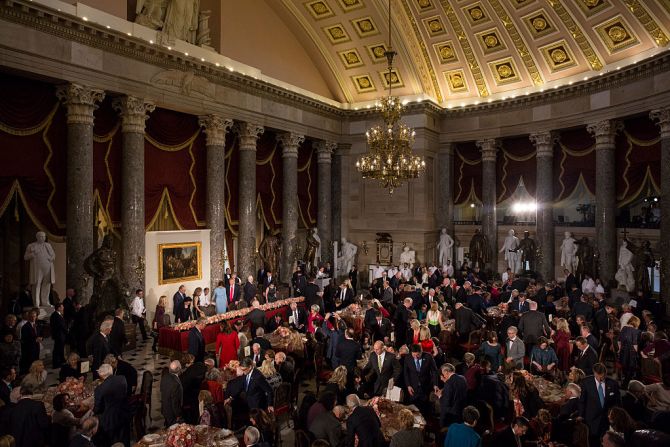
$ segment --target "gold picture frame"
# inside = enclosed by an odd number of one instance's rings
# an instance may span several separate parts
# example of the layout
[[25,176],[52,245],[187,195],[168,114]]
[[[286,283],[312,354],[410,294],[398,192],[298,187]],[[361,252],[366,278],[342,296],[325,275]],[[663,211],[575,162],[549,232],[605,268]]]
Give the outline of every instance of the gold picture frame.
[[158,245],[159,283],[161,285],[202,279],[202,242],[187,242],[185,243],[171,243]]

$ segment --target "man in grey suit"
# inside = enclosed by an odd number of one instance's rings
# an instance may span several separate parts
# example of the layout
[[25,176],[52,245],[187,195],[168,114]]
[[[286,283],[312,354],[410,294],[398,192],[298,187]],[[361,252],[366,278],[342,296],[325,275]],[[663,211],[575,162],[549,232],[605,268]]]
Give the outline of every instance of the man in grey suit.
[[347,412],[345,406],[335,406],[332,411],[327,411],[320,414],[316,417],[309,428],[309,430],[314,436],[315,440],[320,439],[327,440],[332,447],[341,447],[344,445],[345,435],[346,434],[342,426],[342,421],[346,419]]
[[508,338],[505,344],[506,352],[506,357],[505,362],[512,365],[518,369],[523,369],[523,361],[525,353],[525,346],[523,341],[517,336],[518,330],[516,326],[510,326],[507,330],[507,334]]
[[529,301],[529,311],[524,313],[520,318],[518,329],[523,337],[527,354],[528,353],[532,352],[533,347],[537,344],[538,337],[545,337],[549,338],[551,334],[551,328],[544,313],[537,310],[537,302],[533,301]]
[[169,427],[181,419],[183,402],[183,388],[179,376],[181,372],[181,365],[179,361],[175,360],[170,363],[168,373],[162,376],[160,385],[161,399],[161,411],[165,420],[165,426]]

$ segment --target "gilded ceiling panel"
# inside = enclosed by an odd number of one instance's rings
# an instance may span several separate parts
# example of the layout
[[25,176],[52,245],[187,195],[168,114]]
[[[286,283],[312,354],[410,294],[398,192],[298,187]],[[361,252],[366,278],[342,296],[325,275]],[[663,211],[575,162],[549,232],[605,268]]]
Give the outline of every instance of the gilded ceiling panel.
[[611,19],[596,26],[595,29],[605,45],[610,54],[617,52],[639,43],[639,41],[630,27],[621,15],[619,15]]
[[548,14],[544,9],[540,9],[522,17],[523,20],[532,37],[538,39],[553,33],[557,32],[557,29],[550,19]]
[[568,68],[576,66],[577,62],[569,46],[565,40],[562,40],[539,48],[546,62],[552,73]]
[[504,42],[500,36],[499,31],[495,28],[494,28],[475,34],[484,54],[489,54],[497,52],[503,50],[507,48]]
[[488,64],[497,85],[503,85],[518,82],[521,80],[519,73],[512,58],[506,58],[501,60],[493,61]]
[[459,61],[455,50],[452,41],[447,41],[445,42],[441,42],[433,45],[434,49],[439,61],[443,64],[448,63]]
[[468,90],[466,79],[463,69],[458,69],[445,72],[444,75],[448,86],[451,93],[460,93],[467,92]]
[[322,0],[318,0],[314,1],[309,1],[304,4],[307,9],[310,13],[315,19],[319,20],[334,16],[334,14],[332,10],[326,1]]
[[351,78],[354,84],[355,88],[358,93],[367,93],[372,92],[377,90],[372,79],[369,75],[365,74],[366,75],[360,75],[352,76]]

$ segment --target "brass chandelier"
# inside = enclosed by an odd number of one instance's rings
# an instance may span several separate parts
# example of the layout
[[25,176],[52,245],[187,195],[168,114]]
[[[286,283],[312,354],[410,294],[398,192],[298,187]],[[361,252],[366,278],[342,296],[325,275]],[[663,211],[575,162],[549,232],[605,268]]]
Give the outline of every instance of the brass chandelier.
[[400,121],[404,108],[399,98],[392,95],[393,73],[393,59],[397,53],[393,50],[391,40],[391,0],[388,1],[389,17],[388,21],[389,37],[389,46],[385,53],[388,63],[388,96],[381,98],[377,110],[381,113],[383,124],[371,127],[366,133],[368,148],[368,153],[357,160],[356,167],[364,179],[369,178],[378,180],[384,188],[388,189],[390,194],[406,180],[417,178],[425,171],[425,162],[422,156],[413,155],[412,148],[415,134],[414,130]]

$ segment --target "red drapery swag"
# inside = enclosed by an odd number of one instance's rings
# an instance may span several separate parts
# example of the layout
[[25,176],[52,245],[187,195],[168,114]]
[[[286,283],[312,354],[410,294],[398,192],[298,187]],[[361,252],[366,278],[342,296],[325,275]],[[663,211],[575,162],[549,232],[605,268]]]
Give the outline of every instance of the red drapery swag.
[[456,143],[454,150],[454,176],[455,180],[454,185],[454,204],[459,205],[463,204],[469,201],[481,201],[482,193],[482,177],[481,152],[474,142],[468,142],[466,143]]
[[554,195],[556,201],[564,200],[572,194],[582,180],[591,194],[595,194],[595,179],[596,171],[595,148],[595,140],[587,131],[585,127],[562,131],[554,153]]
[[272,232],[277,232],[281,229],[282,215],[283,172],[281,148],[278,143],[277,134],[272,131],[267,130],[258,138],[256,154],[256,170],[257,212],[263,220],[266,227]]
[[106,214],[109,221],[116,227],[120,227],[121,217],[121,182],[122,148],[121,120],[117,113],[112,107],[112,98],[107,96],[94,113],[93,172],[93,186],[95,199],[99,201],[99,207]]
[[531,196],[535,198],[536,188],[536,151],[534,145],[527,136],[511,138],[503,139],[501,143],[502,147],[498,154],[497,163],[497,202],[500,203],[507,199],[514,193],[522,178],[526,189]]
[[317,191],[318,181],[317,183],[318,169],[316,157],[317,156],[313,141],[309,140],[305,140],[299,147],[298,156],[298,189],[299,211],[300,215],[299,224],[299,228],[311,228],[315,226],[317,222],[317,206],[318,202]]

